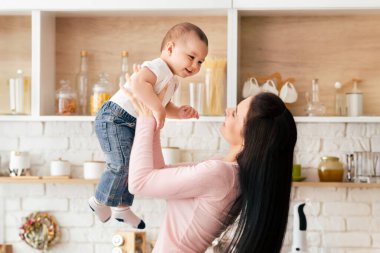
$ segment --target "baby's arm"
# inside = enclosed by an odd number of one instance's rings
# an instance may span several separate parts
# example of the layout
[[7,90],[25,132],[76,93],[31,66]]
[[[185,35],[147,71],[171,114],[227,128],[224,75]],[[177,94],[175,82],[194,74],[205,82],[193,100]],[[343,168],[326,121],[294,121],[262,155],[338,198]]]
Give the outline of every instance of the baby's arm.
[[134,96],[144,103],[152,111],[153,115],[156,120],[157,124],[157,129],[161,129],[163,127],[166,115],[165,108],[163,107],[159,98],[155,93],[153,88],[157,78],[155,74],[146,68],[142,68],[138,73],[134,73],[131,77],[131,81],[130,86]]
[[165,108],[167,117],[169,118],[180,119],[199,118],[199,114],[198,113],[195,109],[190,106],[186,105],[178,107],[173,103],[171,102],[169,102]]

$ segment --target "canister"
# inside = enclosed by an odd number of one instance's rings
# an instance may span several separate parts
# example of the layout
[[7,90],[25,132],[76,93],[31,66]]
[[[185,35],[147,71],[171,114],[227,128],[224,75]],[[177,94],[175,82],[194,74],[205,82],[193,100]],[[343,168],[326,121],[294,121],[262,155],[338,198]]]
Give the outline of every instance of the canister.
[[68,160],[63,160],[60,158],[57,160],[55,160],[51,161],[50,168],[50,175],[53,176],[70,176],[71,170],[71,165]]
[[165,164],[173,164],[180,163],[180,155],[181,155],[179,147],[162,147],[162,153],[164,158]]
[[84,161],[83,172],[84,179],[99,179],[103,172],[106,166],[106,163],[103,161],[86,161],[85,163]]

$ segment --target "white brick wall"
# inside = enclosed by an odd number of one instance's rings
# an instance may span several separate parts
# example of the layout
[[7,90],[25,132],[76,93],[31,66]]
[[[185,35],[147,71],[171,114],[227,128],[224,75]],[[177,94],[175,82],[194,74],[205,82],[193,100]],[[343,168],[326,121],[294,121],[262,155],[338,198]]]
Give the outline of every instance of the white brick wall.
[[[130,227],[112,220],[105,224],[100,223],[89,211],[86,199],[93,194],[95,186],[91,184],[49,184],[0,184],[0,238],[13,245],[14,253],[38,253],[19,239],[18,232],[23,218],[33,211],[47,210],[56,217],[62,229],[61,243],[48,252],[57,253],[101,253],[112,252],[111,239],[115,231],[132,229]],[[292,206],[296,202],[308,199],[312,205],[304,208],[308,221],[308,230],[307,239],[310,253],[321,253],[323,248],[329,248],[324,253],[380,253],[380,189],[323,188],[303,187],[294,187],[292,191]],[[2,158],[2,166],[6,167],[9,161],[9,151],[16,149],[30,150],[33,170],[37,175],[48,175],[50,161],[60,157],[72,162],[72,176],[82,177],[83,172],[82,165],[84,161],[94,159],[104,159],[93,129],[93,123],[86,122],[0,122],[0,154]],[[298,123],[298,138],[295,154],[295,161],[303,165],[305,174],[310,178],[316,178],[316,168],[322,155],[336,155],[344,162],[346,152],[363,150],[380,151],[380,124],[346,124],[342,123],[325,124]],[[167,122],[161,133],[162,144],[179,146],[182,150],[182,161],[198,161],[214,155],[222,154],[228,150],[228,144],[219,136],[219,123]],[[156,239],[166,206],[163,200],[136,197],[133,208],[146,221],[148,241]],[[288,253],[292,242],[293,212],[291,207],[288,225],[282,252]]]

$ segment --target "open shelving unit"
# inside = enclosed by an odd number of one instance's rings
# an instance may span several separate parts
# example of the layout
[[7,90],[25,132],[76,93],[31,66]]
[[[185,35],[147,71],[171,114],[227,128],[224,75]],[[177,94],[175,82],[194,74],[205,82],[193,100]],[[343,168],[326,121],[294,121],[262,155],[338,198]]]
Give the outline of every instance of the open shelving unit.
[[[31,75],[32,89],[32,104],[30,116],[12,116],[0,111],[0,121],[92,121],[93,117],[83,116],[54,116],[55,90],[60,79],[69,79],[72,83],[79,66],[79,51],[86,48],[89,53],[90,84],[95,82],[100,72],[108,72],[112,83],[118,72],[121,50],[130,50],[130,63],[137,62],[156,57],[159,51],[157,47],[164,33],[171,25],[186,20],[200,25],[210,38],[210,56],[227,58],[227,94],[226,103],[228,107],[234,106],[242,100],[241,93],[243,82],[249,77],[257,75],[268,75],[276,71],[280,72],[283,78],[293,77],[299,96],[297,103],[288,105],[298,122],[322,123],[327,122],[380,122],[380,90],[378,86],[380,79],[377,68],[380,64],[380,50],[377,46],[380,36],[380,32],[377,28],[380,24],[380,2],[373,0],[357,1],[311,1],[293,0],[282,2],[271,0],[262,2],[245,0],[167,1],[134,1],[110,0],[105,3],[99,0],[70,3],[60,3],[43,0],[30,2],[25,0],[15,1],[6,0],[0,7],[0,17],[5,25],[15,22],[22,25],[11,25],[12,30],[22,38],[3,36],[0,40],[0,50],[9,49],[8,45],[18,49],[21,59],[14,57],[13,64],[7,64],[10,59],[0,60],[1,97],[6,98],[7,91],[4,85],[17,68],[24,68],[26,73]],[[364,114],[375,116],[352,117],[304,117],[305,94],[313,78],[319,78],[321,100],[327,107],[327,115],[333,115],[334,91],[333,85],[336,80],[344,83],[344,92],[350,89],[352,77],[364,80],[360,86],[364,94]],[[201,121],[223,121],[219,116],[204,116]],[[194,79],[183,82],[204,80],[204,74],[200,73]],[[0,99],[2,108],[8,103],[6,99]]]

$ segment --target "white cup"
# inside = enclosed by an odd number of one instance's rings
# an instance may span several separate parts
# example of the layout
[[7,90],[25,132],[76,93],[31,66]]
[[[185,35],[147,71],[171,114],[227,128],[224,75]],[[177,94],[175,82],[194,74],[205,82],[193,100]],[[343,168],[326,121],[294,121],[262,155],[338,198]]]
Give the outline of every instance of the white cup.
[[278,95],[279,92],[278,91],[276,87],[276,85],[274,81],[270,79],[268,80],[263,84],[261,88],[262,88],[263,91],[272,93],[276,95]]
[[243,87],[242,94],[243,98],[247,98],[247,97],[256,95],[261,92],[261,91],[260,87],[256,78],[252,77],[253,78],[250,78],[245,82]]
[[298,94],[293,84],[289,82],[286,82],[282,87],[280,91],[280,97],[283,101],[285,103],[293,103],[297,100],[298,96]]
[[57,160],[51,161],[50,168],[50,175],[53,176],[70,176],[71,170],[71,166],[69,162],[65,160],[59,159]]
[[104,171],[106,167],[106,163],[103,161],[85,161],[83,165],[83,175],[84,179],[99,179]]
[[176,164],[181,162],[180,155],[181,155],[180,150],[178,147],[162,147],[162,153],[164,158],[165,164],[169,164],[168,165],[172,164]]

